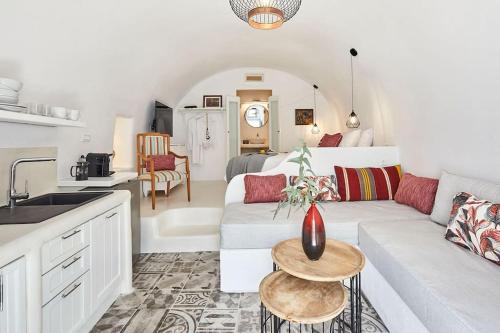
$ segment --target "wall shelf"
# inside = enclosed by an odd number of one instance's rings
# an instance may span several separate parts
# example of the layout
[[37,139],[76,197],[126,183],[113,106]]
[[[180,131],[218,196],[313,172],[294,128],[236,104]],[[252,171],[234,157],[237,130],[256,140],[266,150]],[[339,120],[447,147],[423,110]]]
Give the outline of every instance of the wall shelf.
[[18,123],[52,127],[86,127],[85,123],[78,121],[74,121],[70,120],[51,117],[17,112],[10,111],[0,110],[0,122]]
[[214,108],[211,107],[207,108],[178,108],[176,109],[180,112],[224,112],[225,110],[225,108]]

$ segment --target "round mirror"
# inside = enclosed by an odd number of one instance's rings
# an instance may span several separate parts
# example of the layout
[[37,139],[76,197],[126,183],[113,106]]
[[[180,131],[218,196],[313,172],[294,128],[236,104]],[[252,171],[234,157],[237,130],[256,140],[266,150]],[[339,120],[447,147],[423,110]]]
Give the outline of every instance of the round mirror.
[[248,125],[255,128],[260,128],[266,125],[268,121],[269,116],[267,108],[265,106],[258,104],[253,104],[246,109],[245,114],[245,119]]

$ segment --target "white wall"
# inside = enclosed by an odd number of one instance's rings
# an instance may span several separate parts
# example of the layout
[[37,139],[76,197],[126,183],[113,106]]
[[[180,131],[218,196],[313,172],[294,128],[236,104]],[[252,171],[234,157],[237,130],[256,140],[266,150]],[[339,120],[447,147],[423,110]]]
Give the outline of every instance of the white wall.
[[[338,110],[341,124],[350,111],[349,48],[354,47],[360,52],[356,61],[357,87],[357,110],[363,127],[374,125],[377,144],[390,143],[400,144],[405,167],[414,173],[435,176],[444,168],[450,171],[500,181],[500,135],[498,130],[500,97],[500,45],[498,41],[500,2],[496,0],[471,1],[467,0],[416,1],[412,0],[343,1],[331,0],[303,1],[300,11],[281,28],[274,31],[257,31],[249,28],[233,14],[227,1],[189,0],[111,1],[20,0],[3,2],[0,14],[0,29],[3,33],[0,57],[0,75],[18,78],[25,82],[24,101],[36,101],[79,108],[89,125],[87,129],[52,129],[29,126],[0,124],[0,145],[4,147],[27,146],[58,146],[59,174],[67,174],[69,167],[80,154],[90,151],[111,151],[114,113],[135,117],[137,130],[146,129],[152,100],[156,98],[175,106],[191,87],[202,79],[227,69],[256,66],[279,69],[318,84],[332,107]],[[88,144],[79,142],[80,135],[87,132],[93,135],[93,141]]]
[[[202,106],[202,95],[212,95],[235,96],[238,89],[268,89],[273,91],[273,95],[279,97],[280,137],[280,150],[284,152],[290,151],[304,140],[311,145],[316,145],[321,137],[321,134],[338,132],[341,127],[338,122],[337,112],[326,100],[321,93],[321,86],[317,98],[317,122],[322,132],[317,135],[311,134],[311,126],[295,126],[295,108],[313,108],[313,91],[312,84],[285,72],[266,68],[240,68],[219,73],[197,83],[178,103],[178,108],[187,105],[195,105]],[[209,114],[215,127],[212,131],[214,144],[205,154],[205,161],[203,165],[193,165],[192,169],[193,179],[222,179],[224,175],[226,162],[225,147],[226,143],[225,128],[226,121],[223,113]],[[179,144],[186,143],[185,113],[174,111],[174,133],[173,142]],[[246,73],[263,73],[265,78],[264,82],[245,82]]]

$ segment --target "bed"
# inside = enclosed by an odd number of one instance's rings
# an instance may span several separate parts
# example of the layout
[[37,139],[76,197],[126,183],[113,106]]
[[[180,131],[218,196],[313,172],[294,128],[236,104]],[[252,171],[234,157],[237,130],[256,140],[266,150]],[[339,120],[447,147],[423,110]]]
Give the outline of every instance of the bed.
[[248,153],[238,156],[234,157],[230,159],[226,168],[226,174],[225,179],[228,183],[236,176],[241,174],[263,172],[274,168],[281,163],[286,156],[288,156],[288,153],[268,153],[264,154],[256,153]]

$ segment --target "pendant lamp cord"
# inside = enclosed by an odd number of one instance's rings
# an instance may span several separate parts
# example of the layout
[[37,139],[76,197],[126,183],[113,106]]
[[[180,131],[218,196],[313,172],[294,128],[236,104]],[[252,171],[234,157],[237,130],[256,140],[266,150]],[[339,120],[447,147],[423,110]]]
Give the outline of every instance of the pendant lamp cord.
[[352,111],[354,111],[354,83],[353,66],[353,57],[351,54],[351,103]]
[[316,110],[317,112],[316,107],[316,87],[313,86],[314,92],[314,105],[313,120],[314,126],[316,123]]

